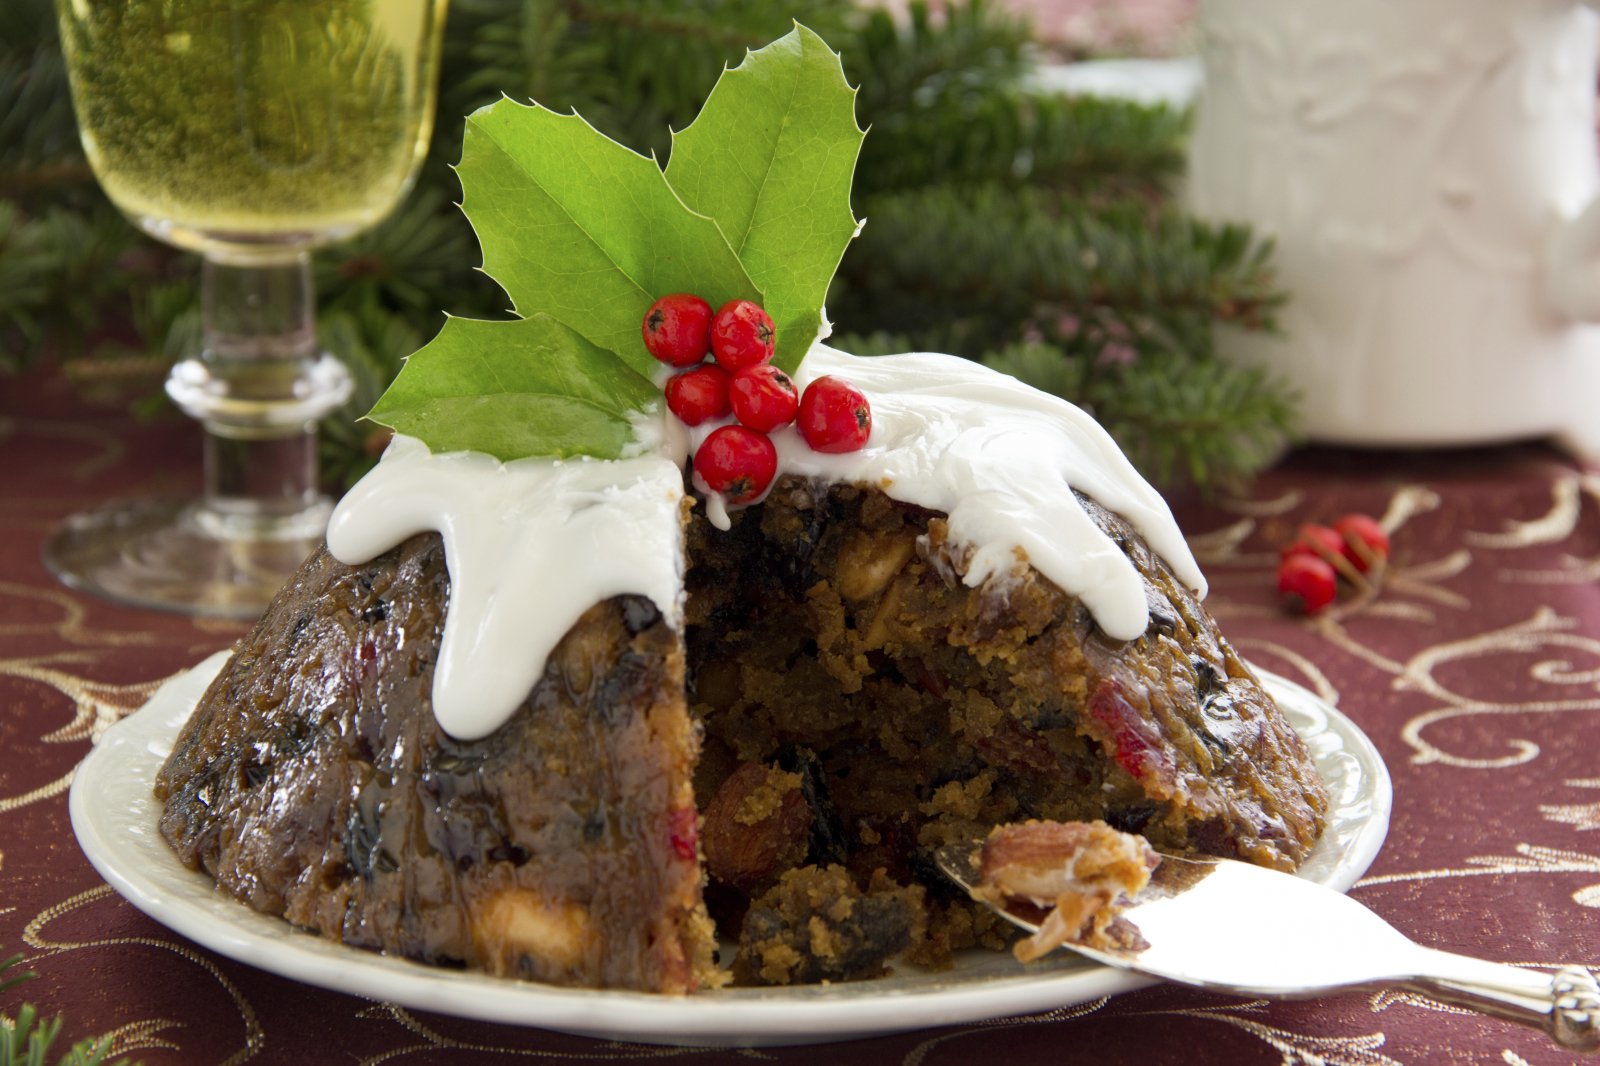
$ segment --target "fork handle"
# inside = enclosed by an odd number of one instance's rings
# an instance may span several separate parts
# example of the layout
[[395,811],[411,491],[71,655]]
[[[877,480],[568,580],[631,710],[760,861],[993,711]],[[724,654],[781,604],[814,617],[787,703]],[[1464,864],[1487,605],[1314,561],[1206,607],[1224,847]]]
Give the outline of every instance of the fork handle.
[[1565,1048],[1587,1052],[1600,1051],[1600,985],[1593,971],[1577,965],[1564,966],[1550,974],[1431,949],[1423,949],[1423,970],[1406,985],[1431,997],[1544,1030]]

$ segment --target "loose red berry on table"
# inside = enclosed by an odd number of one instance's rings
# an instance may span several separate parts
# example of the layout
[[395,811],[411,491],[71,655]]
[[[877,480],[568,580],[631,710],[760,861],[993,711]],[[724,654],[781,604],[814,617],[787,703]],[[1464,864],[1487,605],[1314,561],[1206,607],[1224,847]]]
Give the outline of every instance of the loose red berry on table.
[[870,435],[872,423],[870,406],[864,394],[842,379],[826,375],[816,379],[809,384],[800,400],[797,423],[801,435],[813,450],[826,453],[843,453],[858,450],[865,445]]
[[1340,537],[1340,550],[1353,566],[1364,574],[1377,567],[1381,567],[1388,557],[1390,549],[1390,538],[1376,520],[1366,514],[1353,513],[1344,516],[1334,523],[1333,528]]
[[724,426],[713,431],[700,446],[694,457],[694,472],[709,490],[723,494],[729,503],[737,505],[753,502],[769,488],[776,473],[777,453],[770,439],[764,434],[743,426]]
[[725,370],[711,362],[676,374],[665,383],[664,390],[668,409],[688,426],[696,426],[706,421],[726,417],[731,411],[729,388],[731,377]]
[[751,301],[740,299],[728,302],[717,312],[711,324],[711,351],[717,362],[731,373],[767,362],[772,358],[775,345],[775,327],[772,319],[760,306]]
[[794,421],[798,412],[799,394],[791,379],[782,370],[770,364],[760,364],[733,375],[729,388],[731,407],[734,415],[742,425],[763,432],[770,432]]
[[1307,523],[1300,526],[1295,540],[1281,550],[1280,557],[1284,559],[1297,554],[1305,554],[1331,561],[1343,555],[1345,548],[1344,538],[1339,532],[1330,526],[1312,523]]
[[680,293],[664,296],[651,305],[643,319],[642,334],[646,348],[656,360],[678,367],[692,366],[705,358],[711,347],[711,328],[714,317],[710,305],[698,296]]
[[1278,568],[1277,583],[1280,602],[1293,613],[1315,614],[1336,600],[1338,577],[1331,563],[1312,554],[1298,553],[1283,558]]

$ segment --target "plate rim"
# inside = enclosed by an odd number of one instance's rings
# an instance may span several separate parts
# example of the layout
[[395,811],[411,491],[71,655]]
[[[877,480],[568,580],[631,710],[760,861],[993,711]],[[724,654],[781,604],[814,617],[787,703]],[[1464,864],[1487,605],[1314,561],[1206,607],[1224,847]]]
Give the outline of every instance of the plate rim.
[[[258,912],[216,889],[208,874],[185,869],[154,828],[155,799],[131,807],[100,804],[108,788],[151,781],[199,698],[231,653],[223,650],[163,683],[140,710],[112,725],[78,766],[69,795],[69,814],[80,847],[98,873],[137,909],[174,932],[235,961],[305,984],[473,1020],[542,1028],[583,1036],[665,1044],[716,1047],[828,1043],[1049,1010],[1149,986],[1157,980],[1079,960],[1066,960],[1052,970],[980,975],[915,973],[876,981],[780,989],[715,990],[680,997],[633,991],[576,989],[436,967],[340,944]],[[1340,780],[1361,785],[1347,805],[1365,809],[1324,875],[1311,878],[1342,892],[1352,887],[1375,859],[1387,833],[1392,804],[1392,780],[1375,744],[1348,717],[1296,682],[1251,666],[1288,715],[1310,716],[1317,737],[1337,737],[1337,750],[1323,755],[1350,763]],[[157,874],[184,879],[194,899],[172,894]]]

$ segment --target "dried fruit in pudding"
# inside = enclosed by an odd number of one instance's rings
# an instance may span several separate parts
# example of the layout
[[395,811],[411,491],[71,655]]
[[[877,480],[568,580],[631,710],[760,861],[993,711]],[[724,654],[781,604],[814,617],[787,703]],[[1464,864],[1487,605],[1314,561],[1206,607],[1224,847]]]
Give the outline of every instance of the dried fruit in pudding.
[[1109,944],[1109,932],[1122,907],[1145,886],[1161,859],[1141,836],[1116,831],[1102,821],[1074,822],[1029,821],[995,827],[982,844],[978,882],[974,895],[998,903],[1022,899],[1048,911],[1035,934],[1014,944],[1013,952],[1020,961],[1029,963],[1064,943],[1082,943],[1091,947]]

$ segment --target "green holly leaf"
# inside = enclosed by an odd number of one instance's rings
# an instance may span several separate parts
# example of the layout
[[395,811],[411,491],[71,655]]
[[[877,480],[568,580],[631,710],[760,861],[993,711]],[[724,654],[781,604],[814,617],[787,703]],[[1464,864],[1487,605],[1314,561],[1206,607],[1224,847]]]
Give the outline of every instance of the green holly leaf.
[[506,290],[521,321],[495,323],[451,318],[436,339],[413,356],[368,417],[424,441],[433,451],[478,450],[507,461],[532,455],[618,457],[633,438],[629,415],[661,400],[649,378],[660,368],[643,347],[640,324],[651,302],[672,292],[695,292],[716,307],[737,297],[761,302],[778,329],[777,364],[792,371],[823,326],[822,305],[833,271],[857,226],[849,205],[850,178],[863,135],[854,119],[854,91],[845,83],[839,58],[812,32],[800,27],[723,74],[698,120],[675,138],[670,170],[606,138],[579,117],[503,100],[469,116],[459,169],[465,211],[482,245],[485,271]]
[[762,302],[762,296],[714,220],[688,209],[669,186],[658,164],[605,137],[576,115],[561,115],[537,105],[527,106],[504,99],[469,116],[459,171],[464,193],[462,206],[482,245],[485,271],[505,289],[519,315],[548,314],[646,374],[656,365],[642,345],[641,322],[651,303],[674,292],[696,292],[715,306],[738,297]]
[[666,177],[686,205],[715,219],[755,284],[766,294],[765,305],[777,328],[776,364],[792,373],[823,326],[822,310],[828,285],[848,243],[859,227],[849,203],[852,174],[864,134],[854,118],[855,91],[845,80],[839,56],[814,32],[797,24],[793,31],[765,48],[748,54],[740,66],[722,75],[694,123],[674,136]]
[[525,319],[496,322],[451,317],[433,341],[408,358],[403,371],[366,417],[423,441],[435,452],[469,450],[484,452],[504,461],[535,455],[619,458],[634,436],[627,416],[661,400],[653,381],[550,315],[541,313]]

